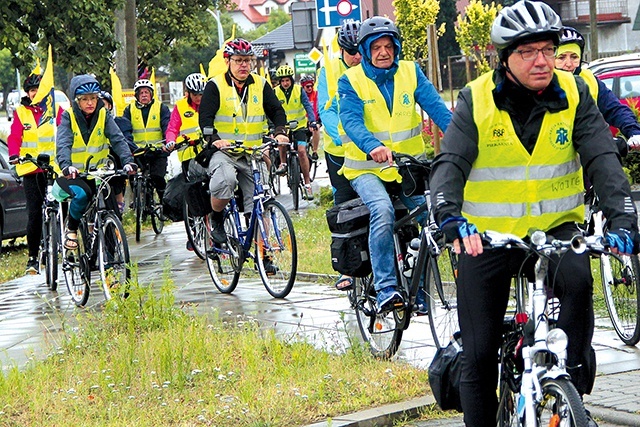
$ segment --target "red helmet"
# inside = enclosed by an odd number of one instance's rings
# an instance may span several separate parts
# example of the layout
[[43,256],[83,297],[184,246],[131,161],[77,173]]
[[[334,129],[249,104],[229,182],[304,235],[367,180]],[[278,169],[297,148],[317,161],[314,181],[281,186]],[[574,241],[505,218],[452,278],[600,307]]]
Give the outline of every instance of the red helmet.
[[241,38],[237,38],[225,44],[223,55],[224,58],[228,58],[234,55],[240,55],[245,56],[254,55],[253,48],[251,43]]

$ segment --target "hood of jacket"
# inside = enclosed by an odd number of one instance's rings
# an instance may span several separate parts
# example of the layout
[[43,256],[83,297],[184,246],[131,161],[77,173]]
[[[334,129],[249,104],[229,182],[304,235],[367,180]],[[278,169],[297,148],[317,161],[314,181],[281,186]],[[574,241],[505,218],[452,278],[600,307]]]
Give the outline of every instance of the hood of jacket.
[[392,36],[395,45],[394,60],[392,66],[388,69],[383,69],[375,67],[372,63],[371,58],[371,43],[383,36],[391,36],[391,33],[380,33],[366,39],[363,43],[359,45],[359,50],[362,56],[362,60],[361,64],[366,76],[373,80],[379,85],[384,84],[387,80],[392,80],[399,66],[399,60],[401,49],[401,43],[396,38]]

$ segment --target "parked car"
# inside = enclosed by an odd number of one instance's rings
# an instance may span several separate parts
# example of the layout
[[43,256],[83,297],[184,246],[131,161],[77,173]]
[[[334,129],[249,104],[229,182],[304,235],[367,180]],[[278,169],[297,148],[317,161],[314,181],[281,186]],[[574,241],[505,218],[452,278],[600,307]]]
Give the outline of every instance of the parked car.
[[8,162],[8,147],[5,140],[0,139],[0,241],[13,238],[21,237],[26,235],[27,221],[27,215],[26,198],[22,181],[15,172]]
[[11,121],[13,118],[13,114],[15,110],[20,104],[21,97],[26,95],[24,91],[12,90],[8,95],[5,103],[5,107],[8,121]]
[[55,97],[56,109],[58,106],[65,110],[69,109],[71,105],[71,104],[69,99],[65,93],[59,90],[55,90]]
[[[596,75],[620,100],[624,104],[630,106],[631,109],[636,111],[640,109],[640,66],[628,68],[622,68],[612,71],[602,72]],[[614,127],[610,127],[614,136],[618,133],[618,129]]]
[[590,62],[587,66],[595,75],[605,72],[634,67],[640,67],[640,53],[632,53],[617,56],[600,58]]

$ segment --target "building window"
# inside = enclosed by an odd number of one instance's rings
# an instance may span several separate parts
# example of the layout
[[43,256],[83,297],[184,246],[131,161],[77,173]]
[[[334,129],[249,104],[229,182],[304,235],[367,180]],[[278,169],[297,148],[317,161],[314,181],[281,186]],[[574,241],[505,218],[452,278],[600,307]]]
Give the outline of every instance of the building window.
[[265,7],[265,12],[264,14],[268,16],[269,15],[271,14],[271,7]]

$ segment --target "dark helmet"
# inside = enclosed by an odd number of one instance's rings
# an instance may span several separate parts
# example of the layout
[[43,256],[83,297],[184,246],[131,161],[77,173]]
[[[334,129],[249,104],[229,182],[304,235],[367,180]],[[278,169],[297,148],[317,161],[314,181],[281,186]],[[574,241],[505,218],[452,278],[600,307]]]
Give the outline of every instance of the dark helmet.
[[389,19],[381,16],[375,16],[363,21],[359,29],[358,42],[359,45],[363,43],[367,38],[377,34],[383,34],[391,36],[399,41],[400,39],[400,35],[398,30],[394,23]]
[[23,86],[24,91],[27,92],[31,89],[39,87],[40,84],[43,76],[40,74],[30,74],[25,80]]
[[253,48],[251,43],[241,38],[237,38],[225,44],[223,55],[224,58],[228,58],[234,55],[240,55],[245,56],[254,55]]
[[581,54],[584,50],[585,44],[585,40],[581,33],[578,32],[575,28],[569,27],[564,27],[561,32],[559,44],[562,45],[574,43],[579,45]]
[[511,6],[503,8],[499,13],[492,25],[491,32],[491,40],[493,44],[499,51],[503,51],[508,47],[520,44],[521,41],[530,39],[534,40],[545,37],[550,37],[556,46],[559,44],[559,34],[563,26],[560,18],[552,8],[545,3],[536,1],[522,0]]
[[349,52],[357,52],[358,44],[358,35],[361,25],[360,20],[347,19],[342,22],[341,26],[338,31],[338,37],[337,41],[339,46]]
[[112,96],[109,92],[105,91],[101,91],[99,95],[99,97],[106,101],[107,102],[112,106],[114,105],[113,97]]

